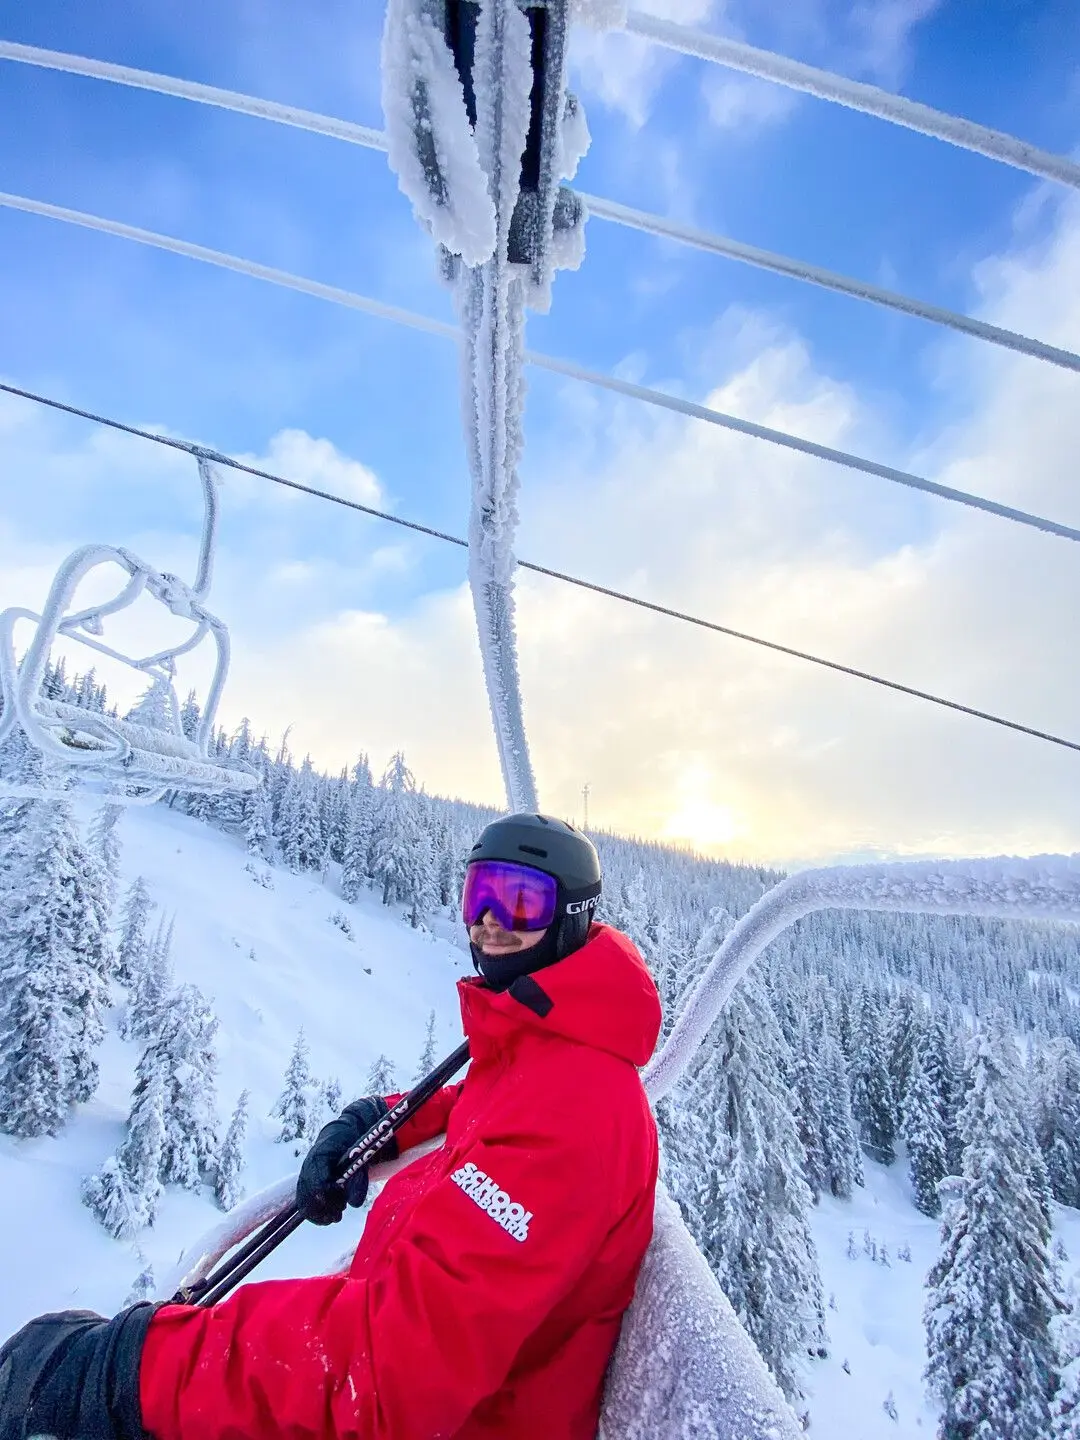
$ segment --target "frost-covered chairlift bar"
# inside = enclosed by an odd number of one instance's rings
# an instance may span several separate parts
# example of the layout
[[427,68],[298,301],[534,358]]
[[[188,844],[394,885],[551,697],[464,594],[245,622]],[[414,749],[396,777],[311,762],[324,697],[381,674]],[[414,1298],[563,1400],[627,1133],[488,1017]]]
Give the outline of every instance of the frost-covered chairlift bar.
[[[526,364],[782,447],[978,509],[1074,542],[1080,541],[1080,529],[1024,511],[886,465],[721,412],[689,400],[610,375],[606,375],[544,353],[528,351],[523,355]],[[52,219],[149,246],[297,292],[433,335],[460,342],[460,330],[454,325],[390,305],[385,302],[197,244],[64,207],[0,191],[0,206]]]
[[699,30],[632,9],[606,28],[619,28],[677,52],[733,69],[883,120],[1071,188],[1080,188],[1080,163],[1042,149],[1009,134],[933,108],[881,88],[845,77],[727,37]]
[[[73,552],[60,566],[41,613],[15,606],[0,613],[0,744],[17,726],[45,761],[107,794],[114,803],[152,803],[171,790],[242,794],[258,787],[254,773],[217,763],[207,752],[228,669],[230,649],[227,627],[204,605],[211,585],[218,515],[217,481],[210,453],[194,450],[204,497],[204,518],[194,584],[158,570],[125,548],[102,544],[90,544]],[[169,729],[146,725],[48,697],[43,692],[46,665],[58,639],[74,641],[134,669],[166,689]],[[186,639],[150,655],[135,659],[103,641],[104,620],[129,608],[145,593],[159,601],[176,617],[192,621],[195,628]],[[176,660],[198,647],[209,635],[215,644],[216,660],[206,701],[195,737],[184,735],[173,680]],[[95,569],[112,563],[126,573],[127,580],[113,599],[71,612],[78,585]],[[0,782],[0,795],[34,798],[54,793],[47,787]],[[21,663],[15,657],[15,627],[24,620],[36,626]]]
[[[586,218],[595,218],[663,238],[939,325],[1067,369],[1080,370],[1080,355],[1031,337],[814,264],[625,205],[608,198],[560,187],[556,197],[555,224],[571,231],[583,206]],[[0,41],[0,59],[71,73],[175,97],[247,115],[382,152],[389,148],[385,132],[340,118],[158,73],[14,42]]]
[[1040,857],[908,862],[820,868],[795,873],[767,891],[731,930],[686,1001],[667,1042],[645,1071],[644,1084],[654,1105],[673,1089],[741,978],[769,944],[784,929],[812,912],[830,908],[999,918],[1046,919],[1080,922],[1080,855]]

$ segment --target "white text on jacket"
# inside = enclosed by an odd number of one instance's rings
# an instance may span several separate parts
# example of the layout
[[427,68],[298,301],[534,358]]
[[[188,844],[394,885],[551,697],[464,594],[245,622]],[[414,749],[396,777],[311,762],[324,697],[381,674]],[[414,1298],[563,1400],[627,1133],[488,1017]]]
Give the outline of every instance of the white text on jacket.
[[517,1241],[524,1242],[528,1237],[528,1225],[534,1214],[516,1202],[512,1201],[507,1193],[499,1187],[498,1183],[483,1172],[472,1162],[467,1162],[450,1177],[476,1204]]

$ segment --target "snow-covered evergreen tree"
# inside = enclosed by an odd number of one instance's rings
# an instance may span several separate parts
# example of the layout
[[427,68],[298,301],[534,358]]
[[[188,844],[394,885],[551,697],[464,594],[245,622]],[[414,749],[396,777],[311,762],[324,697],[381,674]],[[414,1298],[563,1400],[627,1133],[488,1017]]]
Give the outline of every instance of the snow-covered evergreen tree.
[[906,1144],[915,1205],[922,1213],[933,1217],[939,1215],[941,1209],[937,1186],[946,1174],[946,1142],[938,1098],[932,1089],[922,1062],[922,1045],[916,1045],[910,1066],[901,1133]]
[[961,1185],[945,1211],[941,1255],[930,1272],[925,1316],[928,1358],[927,1379],[943,1410],[939,1434],[943,1440],[1043,1440],[1049,1429],[1054,1360],[1050,1323],[1059,1306],[1052,1289],[1052,1265],[1048,1251],[1049,1227],[1030,1183],[1032,1150],[1027,1131],[1015,1046],[1003,1016],[997,1015],[974,1037],[970,1065],[971,1084],[959,1124],[964,1146]]
[[290,868],[308,871],[321,869],[326,848],[322,831],[317,785],[311,760],[309,755],[304,761],[297,780],[296,813],[296,828],[288,853]]
[[412,857],[410,850],[416,839],[411,804],[415,791],[415,781],[405,762],[404,756],[399,752],[391,758],[379,788],[379,796],[373,828],[371,850],[371,875],[383,886],[383,904],[410,899],[410,883],[412,875]]
[[273,857],[273,822],[271,801],[268,787],[264,782],[244,800],[244,834],[247,851],[253,857],[269,862]]
[[664,1176],[708,1262],[780,1384],[790,1396],[798,1392],[800,1367],[807,1353],[820,1353],[825,1345],[824,1306],[817,1256],[807,1217],[813,1198],[802,1174],[804,1156],[779,1061],[785,1042],[759,974],[752,972],[741,983],[696,1056],[686,1079],[661,1107]]
[[414,1086],[425,1078],[434,1068],[436,1062],[435,1047],[436,1014],[433,1008],[429,1014],[425,1035],[425,1042],[418,1063],[413,1082]]
[[151,1074],[137,1085],[124,1139],[116,1155],[108,1158],[98,1174],[84,1181],[81,1197],[113,1238],[129,1238],[140,1229],[154,1221],[162,1188],[160,1176],[166,1139],[166,1091],[162,1076]]
[[1058,1380],[1052,1404],[1052,1417],[1048,1440],[1080,1440],[1080,1292],[1074,1279],[1062,1299],[1066,1308],[1050,1323],[1054,1342]]
[[301,1141],[310,1137],[313,1129],[313,1083],[309,1062],[309,1049],[302,1027],[297,1036],[285,1075],[285,1087],[270,1113],[282,1122],[278,1141],[285,1143]]
[[887,1067],[892,1087],[897,1118],[902,1119],[907,1090],[915,1052],[922,1032],[924,1021],[923,1005],[918,995],[909,987],[905,986],[892,998],[887,1011],[885,1029],[887,1048]]
[[106,946],[98,887],[100,877],[80,839],[69,804],[59,801],[34,801],[21,811],[18,825],[8,837],[8,867],[0,893],[0,1129],[23,1136],[57,1133],[71,1105],[89,1099],[97,1086],[96,1050],[104,1035],[104,1012],[107,1005]]
[[372,1096],[381,1097],[391,1094],[396,1093],[396,1074],[394,1065],[384,1054],[380,1054],[375,1060],[369,1070],[365,1084],[365,1093]]
[[797,1049],[792,1056],[791,1090],[795,1101],[795,1119],[804,1154],[803,1174],[816,1201],[829,1187],[829,1170],[825,1152],[821,1103],[825,1096],[825,1083],[821,1068],[821,1051],[812,1034],[809,1018],[804,1012],[796,1036]]
[[181,723],[179,705],[171,680],[163,674],[156,674],[125,716],[126,720],[151,728],[175,732]]
[[864,1147],[877,1160],[889,1165],[895,1158],[894,1144],[897,1125],[897,1105],[887,1066],[879,997],[866,988],[854,1023],[850,1069],[851,1101],[852,1112]]
[[188,692],[180,710],[180,722],[183,735],[190,740],[195,740],[201,719],[201,711],[195,691],[191,688]]
[[109,937],[114,921],[119,884],[121,847],[118,825],[123,813],[123,806],[106,804],[99,808],[89,828],[87,847],[91,858],[99,870],[94,892],[100,915],[100,921],[106,942],[107,969],[112,973],[116,972],[116,962]]
[[430,819],[424,809],[424,797],[414,797],[410,827],[412,838],[409,854],[409,868],[407,884],[410,923],[414,929],[418,927],[423,916],[431,914],[438,904],[435,854]]
[[1053,1197],[1060,1203],[1075,1208],[1080,1207],[1080,1052],[1069,1039],[1059,1038],[1051,1042],[1040,1057],[1036,1072],[1036,1137],[1044,1160]]
[[330,1078],[323,1087],[322,1096],[324,1111],[331,1119],[336,1118],[342,1109],[342,1087],[339,1079],[335,1076]]
[[274,838],[283,863],[291,870],[298,872],[300,868],[300,855],[298,838],[299,822],[299,781],[295,770],[278,767],[280,797],[275,811]]
[[214,1190],[216,1199],[223,1210],[230,1211],[244,1195],[243,1187],[239,1181],[246,1164],[243,1151],[247,1128],[249,1092],[245,1089],[241,1093],[229,1124],[215,1170]]
[[98,1173],[83,1180],[80,1191],[83,1202],[113,1238],[131,1238],[147,1221],[146,1214],[133,1198],[128,1182],[116,1155],[109,1155]]
[[941,1013],[932,1013],[927,1022],[920,1047],[920,1061],[941,1121],[946,1153],[946,1174],[959,1174],[962,1150],[958,1135],[958,1104],[962,1087],[955,1072],[958,1060],[952,1036]]
[[341,885],[342,898],[348,903],[355,903],[365,885],[370,873],[370,854],[373,832],[374,808],[374,792],[370,782],[362,783],[357,781],[349,805],[346,824]]
[[130,975],[128,1004],[119,1026],[123,1039],[148,1039],[158,1032],[161,1013],[170,998],[173,982],[171,955],[174,935],[175,917],[167,922],[162,916],[153,942],[133,951],[128,966]]
[[844,1056],[827,1011],[821,1013],[821,1135],[828,1190],[837,1199],[850,1199],[855,1187],[864,1184],[861,1152],[851,1108],[848,1076]]
[[185,984],[172,993],[158,1014],[157,1031],[138,1062],[133,1119],[145,1093],[159,1083],[163,1094],[164,1138],[161,1151],[159,1177],[162,1183],[174,1183],[195,1190],[204,1178],[213,1173],[217,1149],[215,1074],[218,1066],[214,1044],[218,1023],[209,1003],[196,986]]
[[116,976],[124,985],[131,985],[136,974],[142,969],[150,947],[147,932],[149,914],[154,905],[143,877],[138,876],[127,891],[122,909],[120,938],[116,951],[115,964]]
[[735,923],[735,918],[723,904],[711,907],[690,951],[688,960],[680,973],[675,974],[676,988],[669,1002],[670,1016],[666,1018],[668,1030],[677,1017],[689,994],[722,945]]

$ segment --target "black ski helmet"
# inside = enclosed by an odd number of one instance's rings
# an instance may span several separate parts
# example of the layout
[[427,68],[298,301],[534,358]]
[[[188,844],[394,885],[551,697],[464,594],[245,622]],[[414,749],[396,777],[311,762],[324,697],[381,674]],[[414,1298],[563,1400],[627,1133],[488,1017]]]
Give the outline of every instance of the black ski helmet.
[[470,851],[467,864],[478,860],[495,859],[528,865],[554,877],[560,886],[558,915],[567,913],[565,905],[597,898],[601,892],[601,874],[599,858],[591,841],[571,824],[555,818],[533,813],[518,813],[499,818],[485,828]]
[[505,989],[517,976],[550,966],[583,946],[602,887],[600,862],[595,847],[583,833],[567,822],[537,813],[519,813],[503,817],[486,826],[468,854],[467,864],[483,860],[499,860],[527,865],[552,876],[559,883],[556,916],[541,944],[515,955],[493,959],[472,947],[474,964],[491,984]]

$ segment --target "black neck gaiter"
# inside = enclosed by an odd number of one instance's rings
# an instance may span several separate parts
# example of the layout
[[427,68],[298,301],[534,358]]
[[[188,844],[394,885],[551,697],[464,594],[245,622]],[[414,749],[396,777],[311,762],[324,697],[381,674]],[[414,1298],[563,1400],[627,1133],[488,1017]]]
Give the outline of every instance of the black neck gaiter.
[[475,967],[493,991],[505,991],[516,979],[548,967],[567,957],[582,946],[588,937],[591,917],[585,914],[563,915],[551,925],[541,941],[536,946],[503,956],[488,956],[470,942],[470,949]]
[[547,967],[562,958],[558,952],[558,934],[562,921],[552,924],[545,936],[536,946],[499,956],[487,955],[470,942],[470,948],[475,967],[492,990],[499,992],[505,991],[519,977]]

